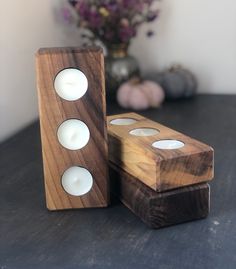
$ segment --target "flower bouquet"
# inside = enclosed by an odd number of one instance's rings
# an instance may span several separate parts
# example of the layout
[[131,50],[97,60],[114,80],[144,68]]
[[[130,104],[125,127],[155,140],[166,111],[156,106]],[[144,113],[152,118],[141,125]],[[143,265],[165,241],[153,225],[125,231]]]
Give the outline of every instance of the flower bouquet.
[[[89,45],[94,43],[98,40],[104,44],[107,49],[108,55],[106,58],[106,76],[107,96],[109,100],[115,100],[116,95],[116,91],[121,84],[131,78],[139,75],[139,68],[136,59],[128,54],[128,49],[131,39],[137,35],[138,28],[143,24],[152,22],[158,17],[158,8],[154,6],[154,2],[158,2],[158,0],[69,0],[69,3],[72,5],[78,16],[78,27],[84,30],[82,33],[83,45]],[[149,28],[146,33],[149,38],[155,33]]]

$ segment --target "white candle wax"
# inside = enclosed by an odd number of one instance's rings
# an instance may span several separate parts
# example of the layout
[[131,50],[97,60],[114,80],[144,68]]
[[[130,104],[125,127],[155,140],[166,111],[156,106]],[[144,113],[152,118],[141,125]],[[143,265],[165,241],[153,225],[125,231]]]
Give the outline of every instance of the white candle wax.
[[155,148],[162,149],[166,149],[170,150],[177,149],[184,147],[185,144],[183,142],[176,140],[160,140],[155,142],[151,145]]
[[65,69],[58,73],[55,79],[54,83],[54,87],[58,95],[62,98],[68,101],[74,101],[82,97],[86,92],[88,88],[88,81],[84,73],[77,69],[73,68],[67,68],[69,69]]
[[138,129],[134,129],[129,132],[131,135],[138,136],[151,136],[155,135],[159,133],[159,130],[158,130],[151,128],[136,128]]
[[121,118],[117,119],[114,119],[110,121],[110,124],[115,125],[129,125],[133,124],[137,122],[137,120],[130,118]]
[[90,172],[86,169],[81,167],[73,166],[66,170],[63,175],[61,181],[63,187],[65,191],[71,195],[78,196],[79,196],[83,195],[87,193],[91,190],[93,183],[93,178]]
[[57,136],[59,141],[61,145],[68,149],[73,150],[77,150],[82,148],[88,143],[90,136],[90,132],[86,124],[83,122],[79,120],[75,119],[69,119],[71,120],[67,120],[60,125],[57,132]]

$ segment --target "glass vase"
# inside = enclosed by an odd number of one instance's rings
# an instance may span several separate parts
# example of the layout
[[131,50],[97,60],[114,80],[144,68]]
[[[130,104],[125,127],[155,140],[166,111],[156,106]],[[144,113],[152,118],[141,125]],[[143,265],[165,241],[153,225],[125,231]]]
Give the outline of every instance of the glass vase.
[[108,102],[116,102],[116,97],[117,91],[120,85],[126,81],[132,78],[140,75],[140,72],[137,60],[132,56],[128,54],[128,44],[114,44],[108,47],[108,54],[105,59],[106,84],[106,97]]

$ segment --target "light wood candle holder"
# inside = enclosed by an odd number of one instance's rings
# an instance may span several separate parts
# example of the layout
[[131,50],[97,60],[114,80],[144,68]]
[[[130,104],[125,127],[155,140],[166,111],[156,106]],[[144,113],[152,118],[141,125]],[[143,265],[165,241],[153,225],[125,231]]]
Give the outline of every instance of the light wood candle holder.
[[110,163],[110,174],[112,191],[121,201],[128,208],[146,224],[150,227],[156,229],[199,219],[205,218],[208,216],[210,204],[210,189],[209,185],[205,183],[181,188],[160,193],[157,192],[148,187],[136,178],[123,171],[118,167]]
[[98,48],[85,49],[71,48],[47,48],[39,50],[36,56],[37,86],[38,90],[41,136],[47,209],[52,210],[79,208],[104,207],[109,204],[108,172],[107,136],[106,121],[105,88],[104,85],[104,62],[102,49]]
[[214,154],[213,149],[209,146],[189,137],[135,113],[128,113],[117,115],[107,117],[108,122],[109,158],[110,162],[119,167],[157,192],[161,192],[182,187],[210,181],[213,177],[213,170]]

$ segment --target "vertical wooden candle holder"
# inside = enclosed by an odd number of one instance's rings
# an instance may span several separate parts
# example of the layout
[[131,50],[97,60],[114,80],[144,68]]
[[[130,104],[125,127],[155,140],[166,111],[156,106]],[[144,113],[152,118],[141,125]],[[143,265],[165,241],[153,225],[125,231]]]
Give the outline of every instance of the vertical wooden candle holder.
[[104,62],[102,49],[98,48],[83,49],[73,48],[47,48],[39,50],[36,56],[37,85],[38,91],[41,135],[47,209],[52,210],[79,208],[104,207],[109,204],[108,169],[107,134],[106,127],[106,111],[104,77]]

